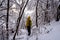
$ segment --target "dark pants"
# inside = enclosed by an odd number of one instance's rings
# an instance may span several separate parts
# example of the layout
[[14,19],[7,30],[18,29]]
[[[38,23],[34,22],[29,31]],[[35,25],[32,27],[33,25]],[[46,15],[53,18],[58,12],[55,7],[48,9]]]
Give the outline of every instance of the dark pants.
[[31,27],[29,25],[27,29],[28,33],[28,37],[31,33]]

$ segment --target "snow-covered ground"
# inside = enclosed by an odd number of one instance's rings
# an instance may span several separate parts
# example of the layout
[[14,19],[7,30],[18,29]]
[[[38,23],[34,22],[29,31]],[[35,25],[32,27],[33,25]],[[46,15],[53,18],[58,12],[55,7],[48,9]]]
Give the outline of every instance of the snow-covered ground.
[[51,29],[49,33],[44,34],[40,34],[39,39],[40,40],[60,40],[60,21],[58,22],[53,21],[53,22],[50,23],[51,25],[46,26],[49,27],[48,30],[50,28]]
[[[19,36],[16,36],[16,40],[60,40],[60,21],[56,22],[57,21],[52,21],[49,26],[48,24],[46,25],[44,25],[39,28],[36,28],[37,27],[32,28],[32,32],[30,36],[27,36],[27,30],[25,29],[21,29],[20,32],[22,32],[17,35]],[[12,39],[12,37],[11,35],[9,39]],[[38,29],[41,31],[39,33]]]

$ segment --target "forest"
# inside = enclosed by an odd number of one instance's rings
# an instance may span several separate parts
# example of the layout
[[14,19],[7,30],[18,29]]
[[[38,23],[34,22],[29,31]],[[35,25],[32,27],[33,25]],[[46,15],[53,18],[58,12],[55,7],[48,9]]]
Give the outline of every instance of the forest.
[[0,40],[60,40],[60,37],[59,39],[60,35],[60,0],[0,0]]

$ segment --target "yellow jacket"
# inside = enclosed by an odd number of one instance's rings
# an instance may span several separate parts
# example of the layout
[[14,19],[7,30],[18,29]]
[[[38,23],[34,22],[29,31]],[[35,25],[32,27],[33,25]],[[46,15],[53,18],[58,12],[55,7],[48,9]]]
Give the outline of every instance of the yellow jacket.
[[31,27],[32,26],[32,22],[30,18],[30,17],[29,15],[26,21],[26,27],[27,29],[29,25]]

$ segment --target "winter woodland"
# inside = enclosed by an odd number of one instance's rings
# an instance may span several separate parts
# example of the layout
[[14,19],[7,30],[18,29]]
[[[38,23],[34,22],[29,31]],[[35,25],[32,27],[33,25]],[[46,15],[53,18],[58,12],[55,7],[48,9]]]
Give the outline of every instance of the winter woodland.
[[[60,40],[59,36],[60,38],[60,20],[59,22],[60,16],[60,0],[0,0],[0,40]],[[31,30],[31,34],[29,37],[28,34],[26,27],[26,20],[29,15],[31,18],[32,23]]]

